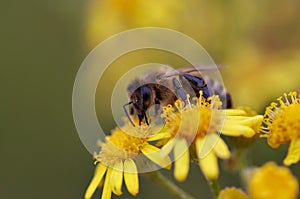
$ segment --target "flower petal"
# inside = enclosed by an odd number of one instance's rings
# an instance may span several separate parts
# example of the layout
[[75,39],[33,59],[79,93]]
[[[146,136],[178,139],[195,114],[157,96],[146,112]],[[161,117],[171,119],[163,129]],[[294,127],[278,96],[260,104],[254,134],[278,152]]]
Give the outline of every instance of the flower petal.
[[217,142],[215,146],[214,147],[214,151],[219,158],[224,159],[228,159],[230,156],[230,152],[226,144],[221,137],[219,137]]
[[199,165],[203,173],[208,179],[213,180],[218,178],[219,173],[217,157],[214,152],[210,152],[205,158],[201,159],[199,159]]
[[175,143],[175,138],[170,139],[161,149],[161,152],[160,153],[161,157],[164,157],[169,155],[174,147]]
[[259,125],[261,124],[263,120],[263,116],[261,115],[257,115],[255,116],[227,116],[226,118],[226,122],[233,122],[241,124],[248,126],[252,126]]
[[184,139],[176,139],[176,143],[174,149],[175,166],[174,171],[174,176],[176,180],[181,181],[181,182],[185,180],[187,176],[189,171],[190,161],[189,147],[187,141]]
[[123,172],[123,164],[122,160],[119,160],[114,166],[112,170],[110,181],[112,190],[114,194],[118,195],[118,196],[122,194],[122,190]]
[[289,147],[288,153],[285,159],[284,160],[284,165],[289,166],[292,164],[294,164],[298,162],[300,158],[300,139],[298,138],[299,139],[295,139],[291,140]]
[[90,199],[100,183],[107,169],[108,168],[104,165],[100,163],[99,163],[96,168],[95,171],[94,177],[93,178],[87,189],[84,197],[86,198],[84,199]]
[[102,194],[102,195],[101,199],[111,199],[111,195],[112,191],[111,188],[110,181],[112,170],[112,168],[108,168],[107,171],[106,175],[103,189]]
[[238,116],[242,115],[246,115],[246,112],[244,110],[240,109],[225,109],[227,110],[223,110],[225,111],[225,115],[228,116],[233,116],[237,115]]
[[141,149],[141,150],[143,154],[155,163],[162,167],[169,169],[170,169],[171,165],[171,161],[169,157],[167,157],[169,156],[163,157],[160,155],[161,151],[160,149],[152,145],[148,144]]
[[211,134],[207,134],[204,138],[199,138],[196,140],[196,144],[197,156],[199,158],[203,158],[207,156],[207,154],[211,152],[216,144],[219,138],[219,135],[215,133],[209,133]]
[[170,138],[171,136],[171,134],[167,132],[163,132],[165,133],[158,133],[148,138],[148,141],[155,141],[163,139]]
[[256,134],[254,130],[251,128],[247,126],[234,124],[232,122],[231,124],[226,122],[225,122],[224,126],[221,130],[222,134],[224,134],[228,136],[234,136],[236,137],[241,136],[248,137],[252,137]]
[[139,181],[138,177],[137,168],[133,160],[131,159],[126,159],[124,163],[124,179],[128,192],[135,196],[139,191]]
[[195,143],[197,156],[198,158],[202,158],[202,154],[201,151],[204,144],[204,141],[205,139],[201,137],[200,137],[196,139]]

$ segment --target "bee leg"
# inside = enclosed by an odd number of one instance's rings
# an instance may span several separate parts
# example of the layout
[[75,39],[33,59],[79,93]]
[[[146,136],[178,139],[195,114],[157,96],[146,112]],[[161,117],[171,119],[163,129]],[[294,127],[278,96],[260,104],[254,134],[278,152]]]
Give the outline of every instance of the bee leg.
[[177,95],[178,95],[185,104],[186,106],[187,99],[187,95],[179,81],[175,78],[174,77],[173,82],[174,86],[176,90]]
[[[205,86],[201,88],[201,89],[203,93],[203,98],[204,96],[207,100],[207,98],[212,96],[212,95],[207,85],[205,85]],[[196,97],[199,97],[201,95],[197,93],[197,95],[200,95],[198,96]]]
[[148,126],[149,124],[148,119],[146,114],[144,110],[142,113],[143,114],[138,114],[139,122],[140,127],[143,120],[145,120],[145,122]]
[[129,111],[130,109],[130,115],[134,115],[134,110],[133,106],[130,106]]
[[144,116],[146,124],[149,126],[148,118],[147,117],[146,113],[144,113]]
[[144,118],[144,115],[143,114],[139,114],[138,116],[139,120],[139,126],[141,126],[141,123]]
[[200,96],[199,91],[201,90],[203,93],[203,97],[207,98],[211,96],[211,93],[208,87],[208,86],[205,81],[202,77],[195,76],[188,74],[181,74],[180,78],[182,76],[188,81],[195,92],[196,96],[198,97]]

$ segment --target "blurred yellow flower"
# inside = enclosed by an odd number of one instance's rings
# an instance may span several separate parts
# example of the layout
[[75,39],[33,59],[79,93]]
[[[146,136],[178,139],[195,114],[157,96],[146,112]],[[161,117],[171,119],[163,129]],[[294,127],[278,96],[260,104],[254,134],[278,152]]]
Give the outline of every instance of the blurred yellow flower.
[[291,92],[288,94],[284,93],[284,100],[282,96],[277,99],[278,103],[273,102],[266,110],[265,114],[264,125],[262,128],[262,132],[265,133],[262,137],[267,137],[269,145],[273,148],[278,148],[281,144],[290,143],[288,154],[284,160],[284,164],[288,166],[294,164],[298,162],[300,158],[300,108],[299,97],[296,92]]
[[170,105],[164,108],[164,112],[161,116],[166,119],[165,131],[173,135],[162,148],[162,156],[166,156],[173,151],[173,153],[175,160],[174,177],[179,181],[184,181],[188,175],[190,160],[190,155],[195,155],[201,169],[206,177],[211,180],[217,179],[219,174],[217,157],[222,159],[226,159],[230,157],[230,152],[224,141],[220,138],[219,133],[220,129],[225,134],[240,136],[239,135],[251,136],[255,134],[255,131],[250,127],[263,120],[262,116],[258,117],[253,117],[239,116],[246,113],[242,110],[231,110],[225,111],[219,110],[222,104],[220,101],[218,96],[213,96],[207,99],[204,98],[200,91],[200,97],[195,99],[196,103],[185,106],[182,101],[177,101],[175,104],[177,111]]
[[[111,198],[112,191],[116,195],[122,195],[122,186],[123,178],[124,176],[124,181],[128,190],[132,195],[136,195],[139,190],[138,169],[135,161],[142,154],[160,166],[163,167],[169,168],[171,164],[169,157],[162,157],[158,154],[159,150],[158,148],[149,144],[149,140],[155,140],[155,137],[160,138],[160,136],[155,136],[157,131],[156,129],[151,126],[132,127],[130,123],[121,128],[116,128],[112,131],[112,135],[106,137],[106,143],[100,143],[101,149],[100,153],[94,155],[97,165],[94,176],[87,189],[84,197],[87,199],[91,198],[96,189],[104,179],[103,193],[102,191],[102,198]],[[104,177],[105,172],[106,176]]]
[[169,28],[178,26],[178,20],[176,20],[176,16],[182,12],[184,3],[179,0],[153,0],[155,1],[141,0],[96,0],[90,2],[88,9],[88,13],[86,21],[86,29],[87,43],[89,48],[91,48],[98,44],[101,41],[112,35],[131,28],[143,27],[148,26],[169,27]]
[[221,191],[218,197],[218,199],[247,199],[249,198],[246,193],[244,193],[241,189],[233,187],[228,187],[222,190]]
[[296,199],[298,194],[298,180],[291,172],[287,167],[279,166],[272,162],[268,162],[261,167],[255,170],[251,176],[248,186],[250,196],[254,199]]

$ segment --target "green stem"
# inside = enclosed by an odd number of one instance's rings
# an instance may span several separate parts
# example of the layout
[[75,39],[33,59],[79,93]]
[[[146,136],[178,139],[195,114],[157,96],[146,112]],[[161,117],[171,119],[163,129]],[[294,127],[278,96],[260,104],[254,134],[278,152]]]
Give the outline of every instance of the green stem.
[[217,197],[218,199],[218,196],[220,192],[220,188],[219,183],[217,179],[209,181],[209,184],[213,193],[216,199]]
[[179,187],[176,185],[174,183],[164,176],[158,171],[154,171],[154,172],[149,173],[149,175],[153,181],[154,181],[160,184],[161,185],[172,194],[178,198],[181,199],[195,199],[194,197],[187,193]]
[[248,167],[248,162],[246,158],[246,150],[240,149],[237,152],[237,159],[239,167],[238,169],[240,177],[241,183],[243,188],[246,188],[246,184],[243,177],[245,171]]
[[237,154],[237,159],[239,163],[239,171],[243,171],[246,167],[247,169],[247,165],[248,165],[245,155],[246,157],[246,153],[245,149],[238,149]]

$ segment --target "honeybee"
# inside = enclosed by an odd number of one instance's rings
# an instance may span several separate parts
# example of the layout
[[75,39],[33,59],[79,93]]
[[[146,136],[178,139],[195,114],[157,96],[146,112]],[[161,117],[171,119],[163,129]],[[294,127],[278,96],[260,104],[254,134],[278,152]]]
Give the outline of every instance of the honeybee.
[[[203,97],[207,98],[213,95],[212,93],[219,96],[223,104],[223,108],[228,108],[232,107],[232,100],[230,95],[224,87],[218,82],[208,77],[201,74],[200,71],[207,70],[215,70],[217,67],[206,67],[202,66],[196,67],[185,68],[177,70],[173,70],[169,67],[165,66],[151,70],[140,77],[132,81],[127,88],[127,93],[130,101],[122,106],[126,115],[133,126],[135,125],[130,116],[136,114],[139,120],[139,126],[143,121],[149,126],[149,120],[147,116],[147,113],[150,107],[155,106],[156,115],[160,108],[169,104],[173,105],[176,100],[180,99],[188,105],[187,93],[192,97],[195,96],[199,97],[200,96],[199,92],[202,91]],[[126,106],[129,106],[130,114],[127,111]]]

